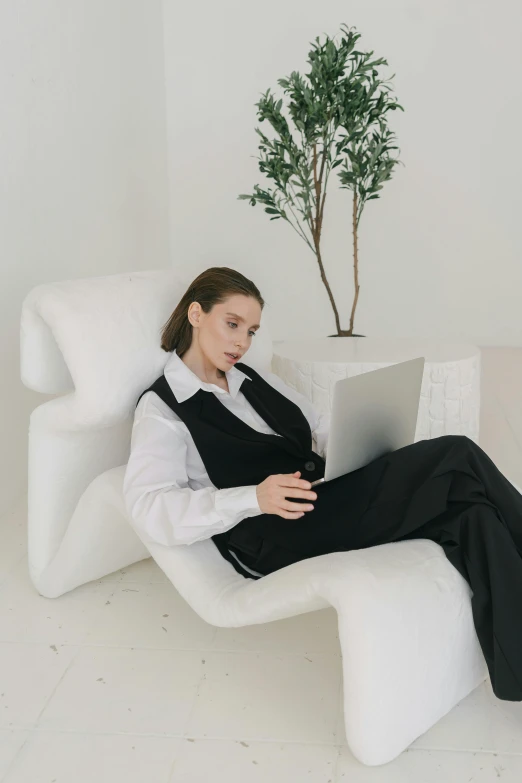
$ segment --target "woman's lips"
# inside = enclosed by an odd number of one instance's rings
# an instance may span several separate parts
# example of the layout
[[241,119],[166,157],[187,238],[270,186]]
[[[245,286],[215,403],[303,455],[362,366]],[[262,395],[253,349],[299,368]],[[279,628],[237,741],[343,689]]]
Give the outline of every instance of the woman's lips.
[[239,359],[236,359],[231,356],[231,355],[225,352],[225,356],[226,356],[229,362],[234,363]]

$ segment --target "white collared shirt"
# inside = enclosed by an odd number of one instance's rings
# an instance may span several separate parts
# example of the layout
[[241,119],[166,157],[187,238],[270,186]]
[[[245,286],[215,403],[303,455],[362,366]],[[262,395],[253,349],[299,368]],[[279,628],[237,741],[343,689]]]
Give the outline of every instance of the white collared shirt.
[[[246,517],[262,514],[257,500],[256,485],[217,489],[210,479],[188,428],[171,408],[152,390],[142,396],[135,411],[130,454],[124,477],[123,491],[126,508],[133,525],[143,539],[169,546],[194,543],[230,529]],[[178,401],[182,402],[201,389],[215,394],[230,411],[259,432],[277,435],[256,412],[241,391],[242,383],[252,383],[251,379],[234,365],[226,373],[229,392],[215,384],[203,382],[178,356],[174,349],[165,366],[164,374]],[[276,389],[298,405],[310,424],[316,453],[325,456],[331,414],[319,414],[307,398],[287,385],[276,374],[257,372]]]

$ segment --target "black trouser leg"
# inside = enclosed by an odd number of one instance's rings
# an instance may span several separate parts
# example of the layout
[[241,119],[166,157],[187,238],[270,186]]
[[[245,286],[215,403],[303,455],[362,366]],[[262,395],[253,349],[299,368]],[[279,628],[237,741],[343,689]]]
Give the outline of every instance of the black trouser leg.
[[479,502],[475,503],[450,502],[447,511],[425,525],[414,538],[424,537],[439,543],[443,548],[448,559],[467,581],[472,589],[471,604],[475,628],[489,671],[493,691],[499,699],[522,701],[522,560],[509,531],[493,507]]
[[[522,495],[502,473],[484,450],[468,438],[458,438],[458,449],[461,454],[462,464],[456,462],[455,469],[465,475],[454,480],[450,492],[449,499],[455,500],[467,493],[467,499],[475,498],[492,505],[498,512],[499,516],[508,529],[518,551],[522,556]],[[478,480],[479,485],[473,491],[468,481]],[[464,483],[466,475],[468,484]]]
[[501,472],[484,450],[470,439],[459,436],[450,436],[447,440],[447,449],[431,480],[440,480],[445,476],[451,478],[445,499],[447,508],[441,513],[397,539],[427,538],[441,544],[448,559],[468,582],[472,590],[471,604],[476,632],[488,667],[493,691],[499,699],[522,701],[522,495]]
[[522,496],[501,472],[483,449],[467,438],[458,438],[454,447],[452,483],[448,493],[448,507],[446,511],[417,530],[416,534],[406,538],[426,537],[440,544],[449,560],[469,583],[473,592],[471,603],[475,627],[489,670],[493,691],[499,699],[518,701],[522,699]]

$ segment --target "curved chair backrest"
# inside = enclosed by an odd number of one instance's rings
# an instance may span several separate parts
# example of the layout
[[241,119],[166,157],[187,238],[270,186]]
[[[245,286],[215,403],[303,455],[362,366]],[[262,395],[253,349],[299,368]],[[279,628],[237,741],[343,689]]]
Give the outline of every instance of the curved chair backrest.
[[[81,429],[115,424],[133,414],[138,397],[161,373],[169,355],[159,346],[162,328],[191,281],[170,270],[153,270],[38,285],[29,292],[22,305],[21,324],[21,379],[28,388],[48,394],[73,393],[67,403],[67,416],[62,420],[57,419],[54,425]],[[264,323],[243,360],[255,368],[270,370],[272,355],[272,340]]]

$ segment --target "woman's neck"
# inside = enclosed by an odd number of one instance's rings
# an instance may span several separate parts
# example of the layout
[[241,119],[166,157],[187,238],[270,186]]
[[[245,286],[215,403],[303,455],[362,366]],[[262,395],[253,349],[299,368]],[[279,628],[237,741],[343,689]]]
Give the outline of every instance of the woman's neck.
[[193,352],[189,349],[180,358],[189,368],[195,374],[205,383],[214,383],[223,386],[223,382],[226,378],[226,372],[217,367],[209,367],[209,363],[206,363],[204,357]]

